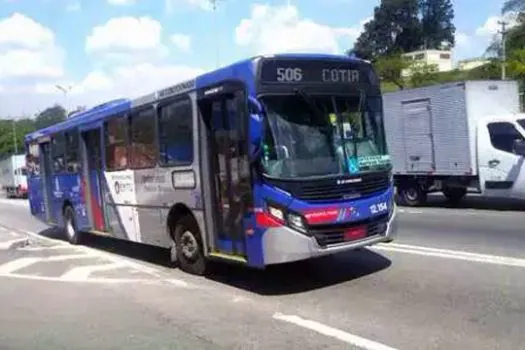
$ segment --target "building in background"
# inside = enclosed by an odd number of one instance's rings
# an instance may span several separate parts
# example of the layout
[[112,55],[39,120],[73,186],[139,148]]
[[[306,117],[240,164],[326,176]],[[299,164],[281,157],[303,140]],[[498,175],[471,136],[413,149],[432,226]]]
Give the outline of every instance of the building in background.
[[406,77],[410,76],[413,70],[414,66],[423,64],[427,66],[432,66],[438,72],[444,72],[453,70],[454,68],[452,57],[452,50],[420,50],[403,54],[403,57],[407,58],[410,62],[414,62],[412,66],[402,71],[402,76]]

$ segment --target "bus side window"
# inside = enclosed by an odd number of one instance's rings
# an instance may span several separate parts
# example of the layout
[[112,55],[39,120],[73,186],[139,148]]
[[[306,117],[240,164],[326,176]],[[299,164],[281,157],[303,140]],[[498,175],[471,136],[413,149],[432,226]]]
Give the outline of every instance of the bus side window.
[[26,156],[26,165],[28,172],[29,176],[36,176],[40,175],[39,162],[39,152],[40,154],[39,147],[40,147],[38,143],[31,143],[28,147],[28,153]]
[[131,115],[130,128],[130,167],[134,169],[149,168],[154,167],[157,162],[157,151],[155,129],[155,110],[152,108],[148,108]]
[[79,136],[77,130],[72,130],[66,134],[66,168],[67,172],[72,173],[77,173],[79,169]]
[[56,134],[53,138],[51,146],[51,153],[53,165],[53,174],[57,174],[61,173],[65,171],[65,140],[65,134]]
[[110,171],[122,170],[126,169],[128,165],[127,158],[127,139],[126,135],[127,129],[126,124],[128,119],[123,116],[120,116],[107,122],[105,126],[105,144],[106,166],[107,170]]
[[176,166],[191,165],[194,157],[193,142],[193,113],[191,100],[187,97],[181,99],[160,107],[159,110],[159,119],[158,126],[159,134],[160,156],[159,162],[163,166]]

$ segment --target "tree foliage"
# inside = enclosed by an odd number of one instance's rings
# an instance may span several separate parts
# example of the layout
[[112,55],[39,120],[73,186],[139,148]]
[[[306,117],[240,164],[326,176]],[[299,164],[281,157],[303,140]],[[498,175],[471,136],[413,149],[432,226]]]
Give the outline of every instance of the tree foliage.
[[402,71],[408,68],[410,64],[410,62],[399,54],[391,54],[393,55],[380,57],[375,61],[374,66],[378,74],[382,80],[393,83],[400,89],[405,89],[406,83],[402,77]]
[[383,56],[389,56],[398,52],[409,52],[425,48],[432,49],[439,49],[444,41],[454,44],[455,27],[453,23],[454,12],[451,0],[382,0],[379,6],[374,9],[373,19],[364,26],[364,31],[357,40],[351,51],[361,58],[373,60]]
[[38,129],[44,128],[62,121],[66,119],[66,115],[67,113],[65,109],[58,104],[47,108],[38,115],[35,120],[35,128]]
[[424,47],[432,49],[439,49],[445,41],[454,47],[455,42],[455,33],[456,29],[453,23],[454,15],[454,10],[451,0],[420,0],[421,22]]
[[515,12],[524,12],[525,10],[525,0],[506,0],[503,5],[502,8],[502,13]]
[[0,119],[0,158],[17,153],[22,153],[24,150],[24,139],[25,135],[36,130],[55,124],[64,120],[66,111],[61,105],[55,105],[46,109],[40,113],[34,118],[9,118]]

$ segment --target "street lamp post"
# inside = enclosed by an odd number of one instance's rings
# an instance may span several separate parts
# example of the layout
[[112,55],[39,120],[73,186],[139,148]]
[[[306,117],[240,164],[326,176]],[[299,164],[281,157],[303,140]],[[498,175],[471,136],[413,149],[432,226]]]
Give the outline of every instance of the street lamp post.
[[68,97],[69,92],[72,90],[73,86],[71,85],[64,86],[62,85],[57,85],[59,84],[55,85],[57,89],[61,91],[64,95],[65,104],[66,114],[66,118],[69,114],[69,109],[70,109]]

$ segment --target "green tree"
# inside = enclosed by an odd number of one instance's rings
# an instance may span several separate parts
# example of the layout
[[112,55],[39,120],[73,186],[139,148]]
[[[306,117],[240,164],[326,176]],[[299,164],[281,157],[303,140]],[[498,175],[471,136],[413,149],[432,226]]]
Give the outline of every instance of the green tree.
[[382,0],[380,5],[374,9],[374,15],[372,20],[365,25],[363,33],[357,39],[352,51],[360,57],[372,60],[385,55],[391,55],[395,52],[399,51],[403,52],[412,51],[420,48],[422,43],[420,22],[418,18],[419,6],[419,0]]
[[364,26],[364,30],[357,40],[351,52],[363,58],[373,60],[385,55],[390,56],[395,52],[409,52],[424,48],[435,49],[441,49],[443,42],[447,42],[453,47],[455,40],[454,11],[451,0],[382,0],[379,6],[374,9],[373,19]]
[[454,15],[454,9],[451,0],[420,0],[422,34],[425,47],[431,49],[440,49],[443,42],[447,42],[453,47],[455,43],[455,33],[456,29],[453,23]]
[[442,82],[440,75],[438,74],[439,70],[437,65],[422,63],[412,64],[410,68],[411,73],[409,79],[411,87],[419,87],[433,85]]
[[24,136],[29,133],[35,130],[34,120],[27,118],[22,119],[0,119],[0,157],[5,157],[5,156],[17,153],[19,154],[24,152]]
[[508,60],[508,67],[513,75],[521,80],[525,80],[525,49],[519,49],[512,52]]
[[47,108],[43,111],[37,115],[35,122],[36,129],[44,128],[55,124],[65,120],[67,112],[62,106],[57,104]]
[[403,57],[398,53],[396,53],[389,56],[385,56],[379,57],[376,61],[374,65],[376,70],[382,81],[395,84],[399,89],[405,88],[406,84],[405,80],[402,76],[402,72],[410,66],[410,61]]
[[502,8],[502,13],[515,12],[525,12],[525,0],[506,0],[503,5]]

